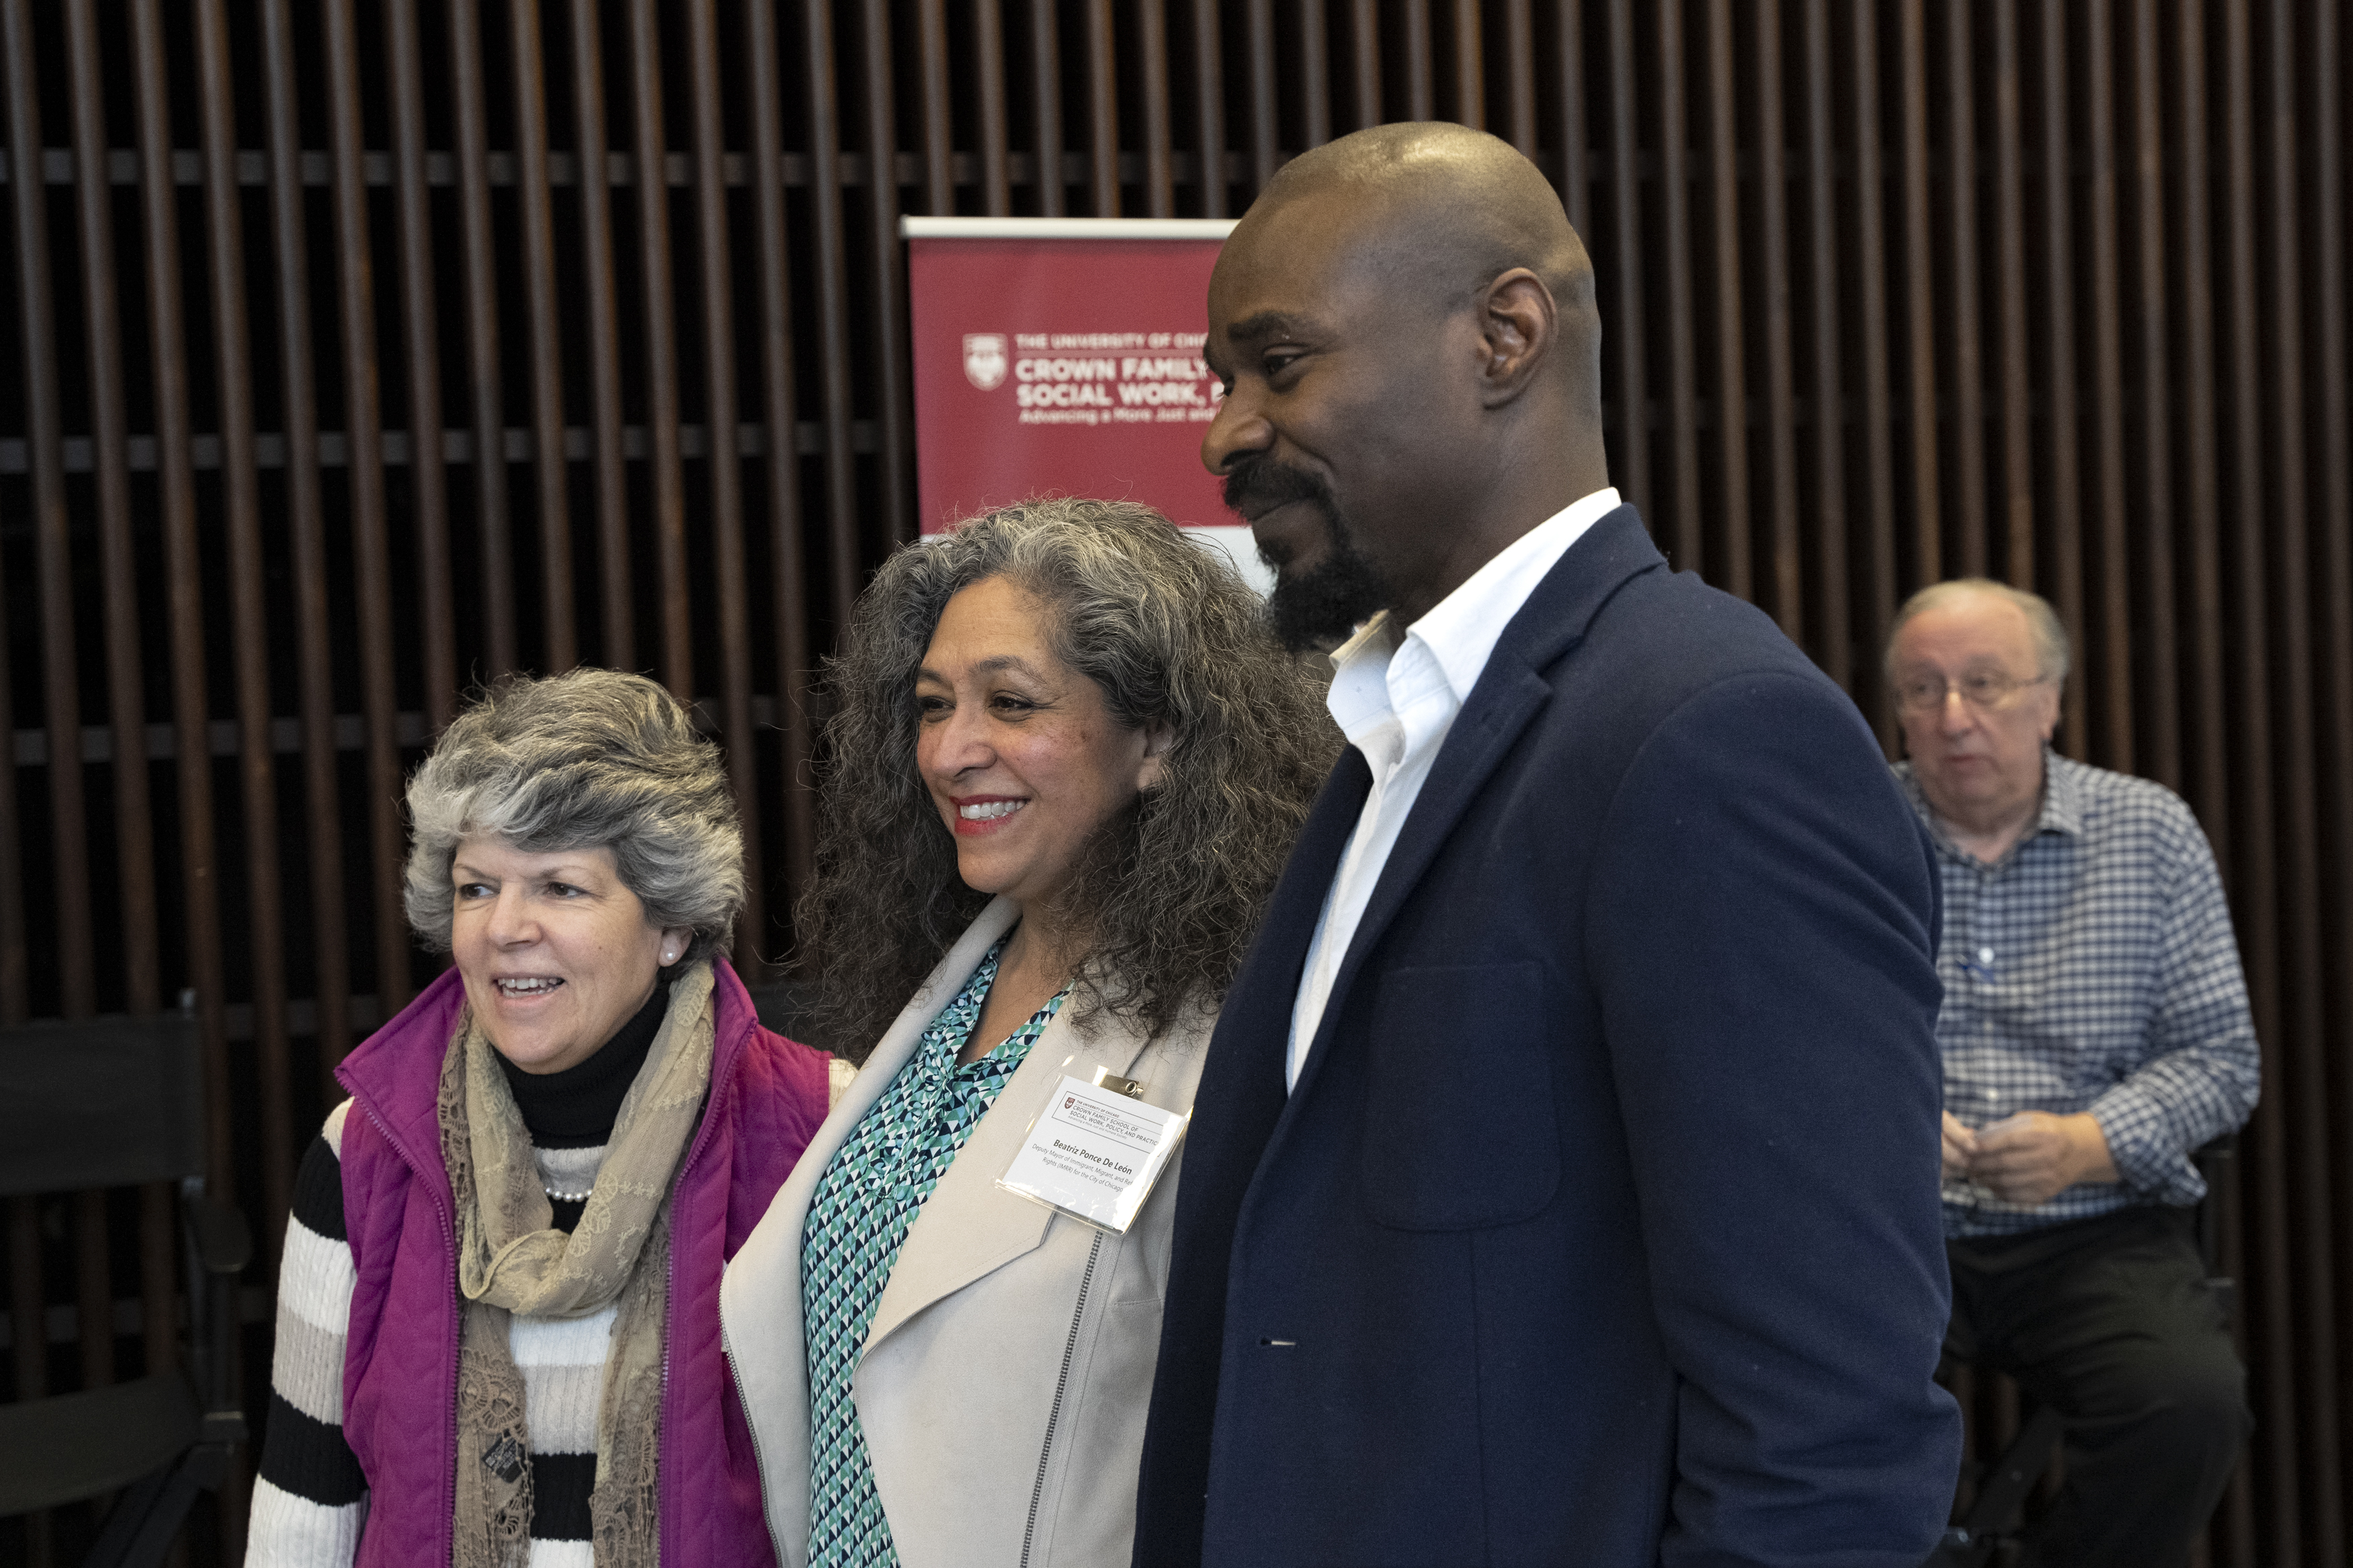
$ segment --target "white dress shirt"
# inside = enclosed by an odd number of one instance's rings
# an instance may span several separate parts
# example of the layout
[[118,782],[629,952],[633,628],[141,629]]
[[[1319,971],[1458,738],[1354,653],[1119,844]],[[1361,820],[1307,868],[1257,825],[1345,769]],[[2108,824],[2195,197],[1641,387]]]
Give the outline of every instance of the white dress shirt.
[[1502,631],[1566,552],[1595,521],[1621,504],[1615,488],[1603,488],[1577,500],[1504,548],[1404,632],[1401,642],[1387,611],[1375,617],[1330,656],[1336,669],[1326,704],[1349,742],[1363,752],[1372,773],[1371,789],[1325,900],[1294,1005],[1287,1061],[1287,1084],[1293,1087],[1372,891],[1456,716],[1483,671]]

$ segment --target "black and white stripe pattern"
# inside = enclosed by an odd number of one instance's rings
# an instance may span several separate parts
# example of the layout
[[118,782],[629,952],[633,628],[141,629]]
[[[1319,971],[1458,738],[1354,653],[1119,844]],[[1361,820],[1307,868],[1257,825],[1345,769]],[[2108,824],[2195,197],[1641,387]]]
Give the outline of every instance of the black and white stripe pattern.
[[[342,1386],[354,1275],[342,1202],[339,1146],[350,1102],[338,1107],[305,1155],[297,1181],[281,1271],[271,1402],[248,1531],[248,1568],[343,1568],[353,1561],[367,1508],[365,1480],[342,1431]],[[595,1481],[596,1419],[616,1305],[582,1319],[512,1319],[509,1348],[524,1380],[533,1479],[533,1568],[593,1568],[588,1499]],[[559,1192],[586,1192],[603,1159],[601,1146],[534,1150],[543,1184]],[[578,1220],[584,1203],[556,1200],[555,1225],[568,1232]]]

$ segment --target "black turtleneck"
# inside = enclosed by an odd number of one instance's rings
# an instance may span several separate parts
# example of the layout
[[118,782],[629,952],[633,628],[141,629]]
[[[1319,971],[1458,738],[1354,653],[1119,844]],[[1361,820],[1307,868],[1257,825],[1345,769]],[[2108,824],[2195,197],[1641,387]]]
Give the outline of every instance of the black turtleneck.
[[534,1146],[549,1149],[594,1147],[607,1142],[617,1120],[620,1105],[643,1064],[665,1016],[672,969],[659,970],[656,985],[647,1002],[600,1049],[582,1062],[554,1073],[534,1074],[522,1069],[501,1055],[498,1061]]

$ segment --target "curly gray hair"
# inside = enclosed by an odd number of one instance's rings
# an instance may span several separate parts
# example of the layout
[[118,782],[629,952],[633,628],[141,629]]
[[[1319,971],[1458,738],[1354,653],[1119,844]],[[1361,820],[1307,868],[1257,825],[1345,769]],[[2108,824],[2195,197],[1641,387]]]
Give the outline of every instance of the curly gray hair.
[[470,836],[492,835],[528,853],[609,847],[621,880],[642,903],[649,925],[694,931],[684,962],[692,963],[726,945],[745,897],[741,831],[720,748],[696,732],[689,713],[661,685],[638,675],[593,667],[543,678],[511,677],[496,684],[457,717],[410,780],[406,793],[412,838],[404,887],[406,915],[417,937],[437,952],[450,947],[454,889],[449,872],[459,844]]
[[987,899],[960,882],[955,846],[917,770],[916,674],[947,600],[984,578],[1005,577],[1047,607],[1054,654],[1100,688],[1113,718],[1128,728],[1164,722],[1174,732],[1161,780],[1085,845],[1061,904],[1073,925],[1092,932],[1079,1003],[1165,1026],[1190,1003],[1215,1001],[1232,976],[1311,802],[1339,746],[1316,679],[1271,639],[1260,601],[1227,561],[1144,505],[1089,500],[1039,500],[1003,509],[901,550],[884,563],[858,605],[839,657],[826,667],[833,710],[819,757],[820,815],[816,877],[797,912],[802,967],[816,986],[816,1018],[828,1042],[860,1058]]

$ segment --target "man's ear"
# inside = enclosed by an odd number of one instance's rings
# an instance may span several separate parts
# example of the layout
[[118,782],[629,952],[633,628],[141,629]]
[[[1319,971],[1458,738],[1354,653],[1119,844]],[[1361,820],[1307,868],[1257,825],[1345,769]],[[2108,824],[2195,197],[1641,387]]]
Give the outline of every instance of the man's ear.
[[1557,309],[1549,289],[1531,269],[1517,267],[1501,274],[1486,287],[1479,305],[1482,351],[1481,389],[1482,405],[1493,408],[1519,396],[1556,347],[1558,330]]

